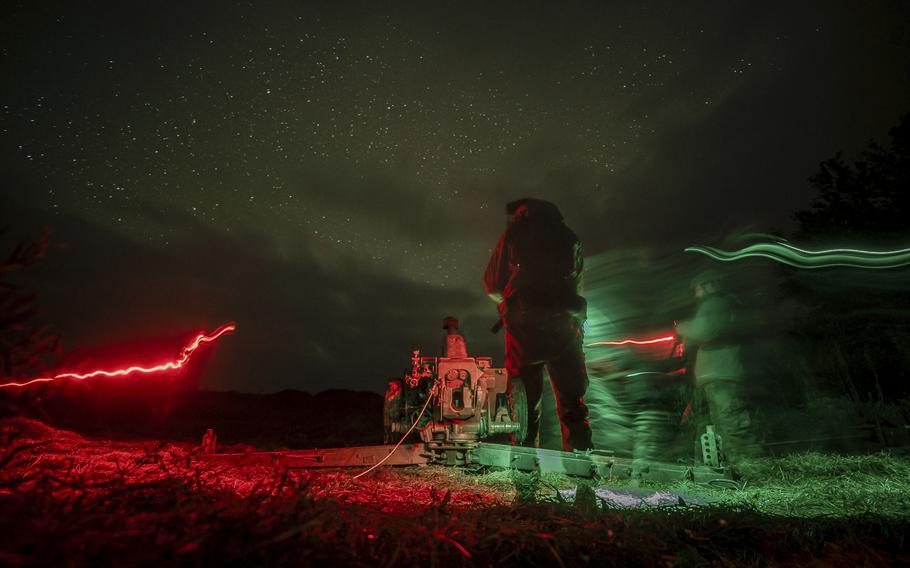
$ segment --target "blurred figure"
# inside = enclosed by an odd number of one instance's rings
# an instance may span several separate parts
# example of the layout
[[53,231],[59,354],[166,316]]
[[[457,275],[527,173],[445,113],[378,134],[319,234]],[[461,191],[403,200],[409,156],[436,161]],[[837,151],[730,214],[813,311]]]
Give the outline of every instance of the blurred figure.
[[459,323],[457,319],[451,316],[449,316],[443,319],[443,328],[447,333],[445,337],[442,351],[443,357],[450,358],[466,358],[468,357],[465,339],[459,332]]
[[724,456],[730,461],[734,461],[750,452],[756,446],[752,436],[752,422],[746,399],[747,388],[741,354],[741,347],[746,323],[736,316],[741,311],[741,304],[735,296],[725,292],[723,275],[716,271],[710,270],[701,273],[691,282],[699,305],[693,318],[677,324],[677,333],[686,339],[688,348],[697,348],[694,372],[696,392],[696,407],[701,415],[708,417],[721,438]]
[[525,198],[507,204],[508,224],[489,260],[484,277],[485,291],[498,305],[506,331],[506,367],[510,376],[509,393],[515,389],[518,377],[526,392],[528,403],[528,423],[526,439],[512,442],[536,447],[541,413],[540,404],[543,387],[543,372],[545,366],[553,387],[562,433],[563,450],[586,450],[592,448],[591,431],[587,419],[588,410],[583,399],[588,383],[582,347],[582,326],[586,318],[586,302],[580,295],[583,262],[580,240],[565,223],[557,207],[548,201]]
[[401,434],[398,430],[398,420],[403,412],[404,404],[404,398],[403,385],[401,379],[390,379],[387,383],[387,389],[384,396],[383,413],[384,437],[383,444],[391,444],[397,442]]
[[213,428],[208,428],[205,433],[202,439],[201,452],[206,454],[215,452],[217,448],[217,437]]

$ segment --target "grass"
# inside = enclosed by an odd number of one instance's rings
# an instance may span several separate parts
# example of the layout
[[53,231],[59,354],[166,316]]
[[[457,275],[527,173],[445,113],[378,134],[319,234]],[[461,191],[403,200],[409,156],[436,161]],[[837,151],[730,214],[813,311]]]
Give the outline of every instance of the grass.
[[868,455],[846,455],[811,453],[802,453],[772,459],[767,458],[740,464],[742,475],[748,481],[744,490],[723,494],[722,502],[729,504],[745,504],[767,513],[787,516],[852,518],[873,515],[886,518],[910,520],[910,459],[881,453]]
[[[576,503],[560,502],[556,490],[575,487],[578,480],[556,475],[533,475],[502,471],[475,473],[453,468],[385,468],[357,482],[349,470],[290,472],[267,467],[233,468],[202,461],[191,444],[92,441],[27,419],[0,420],[0,564],[14,566],[53,565],[231,565],[270,564],[363,566],[576,565],[670,566],[799,564],[883,566],[910,562],[903,538],[908,531],[906,460],[882,455],[841,457],[812,454],[745,463],[750,481],[743,491],[709,493],[718,501],[709,506],[625,510],[593,506],[585,498]],[[696,490],[679,483],[675,489]]]
[[[811,519],[829,517],[846,519],[873,516],[900,521],[910,521],[910,459],[882,453],[863,455],[843,455],[813,452],[805,452],[779,457],[748,460],[737,465],[743,488],[739,490],[719,489],[683,482],[668,484],[646,483],[637,484],[620,480],[609,480],[602,482],[613,488],[640,491],[669,491],[693,497],[699,502],[736,509],[749,509],[770,515]],[[453,469],[450,475],[457,475],[466,482],[492,488],[502,492],[513,491],[517,500],[560,501],[556,491],[575,488],[579,480],[558,474],[531,475],[508,471],[497,471],[474,476]]]

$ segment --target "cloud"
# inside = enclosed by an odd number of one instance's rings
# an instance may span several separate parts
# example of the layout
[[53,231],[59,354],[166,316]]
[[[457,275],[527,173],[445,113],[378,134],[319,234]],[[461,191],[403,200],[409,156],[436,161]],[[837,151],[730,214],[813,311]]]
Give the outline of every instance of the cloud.
[[263,252],[269,245],[268,238],[251,234],[229,236],[190,219],[172,219],[184,229],[168,247],[151,246],[67,214],[52,216],[26,208],[17,210],[15,234],[24,236],[51,219],[55,238],[68,246],[51,254],[39,268],[23,276],[39,293],[43,320],[56,326],[66,350],[147,337],[166,336],[201,328],[211,328],[231,319],[238,322],[238,331],[220,344],[203,382],[212,388],[267,392],[288,388],[317,391],[329,388],[382,389],[388,376],[400,375],[414,347],[435,354],[441,339],[440,320],[449,313],[461,317],[467,330],[486,340],[487,349],[499,351],[497,339],[483,335],[496,311],[478,295],[419,285],[350,260],[336,271],[328,271],[310,257],[302,256],[295,262],[283,261]]

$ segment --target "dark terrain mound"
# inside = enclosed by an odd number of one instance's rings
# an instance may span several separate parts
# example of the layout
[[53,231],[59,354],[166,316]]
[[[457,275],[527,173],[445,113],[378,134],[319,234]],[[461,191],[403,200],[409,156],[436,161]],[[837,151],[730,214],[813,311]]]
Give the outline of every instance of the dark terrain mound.
[[293,390],[269,394],[257,394],[200,390],[186,390],[157,385],[149,386],[120,384],[94,388],[89,385],[69,385],[65,388],[48,388],[37,397],[3,393],[1,415],[33,417],[57,428],[63,428],[90,436],[102,436],[109,439],[161,438],[198,442],[207,428],[214,429],[221,444],[248,444],[263,448],[303,448],[380,444],[382,437],[382,396],[376,393],[334,389],[315,394]]

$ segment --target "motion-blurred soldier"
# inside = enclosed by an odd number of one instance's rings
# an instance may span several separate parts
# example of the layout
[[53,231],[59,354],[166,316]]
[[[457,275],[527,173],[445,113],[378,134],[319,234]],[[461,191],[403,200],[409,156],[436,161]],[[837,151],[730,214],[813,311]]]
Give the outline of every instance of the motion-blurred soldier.
[[588,383],[582,347],[582,326],[586,317],[586,302],[580,295],[583,262],[580,240],[565,223],[557,207],[548,201],[526,198],[509,203],[506,208],[508,224],[490,258],[484,277],[486,292],[498,305],[506,331],[506,365],[510,379],[510,395],[516,383],[514,378],[520,377],[528,398],[528,415],[527,434],[524,440],[512,441],[535,447],[540,423],[540,403],[543,386],[543,371],[546,366],[554,391],[565,450],[586,450],[592,447],[587,407],[583,399]]
[[708,417],[721,438],[725,456],[732,461],[754,450],[751,419],[746,400],[746,377],[740,351],[746,323],[738,315],[742,312],[739,300],[734,295],[724,292],[724,280],[720,273],[714,270],[702,272],[691,282],[699,305],[693,318],[677,325],[678,334],[686,339],[688,348],[697,348],[694,372],[697,406],[706,405],[707,409],[699,409],[701,414]]

